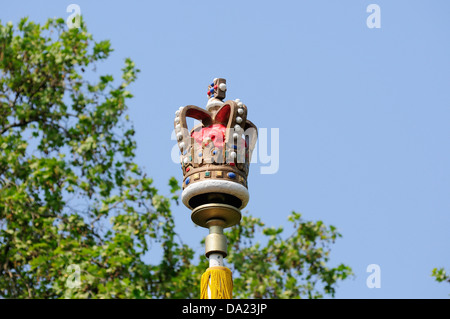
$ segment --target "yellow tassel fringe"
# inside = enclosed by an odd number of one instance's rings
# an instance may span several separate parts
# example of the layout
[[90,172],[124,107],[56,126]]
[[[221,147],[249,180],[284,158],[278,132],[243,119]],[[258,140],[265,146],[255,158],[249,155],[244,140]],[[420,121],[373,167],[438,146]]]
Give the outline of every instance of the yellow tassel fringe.
[[216,266],[208,268],[201,278],[201,299],[208,299],[208,285],[211,292],[211,299],[232,299],[232,292],[233,286],[232,275],[231,270],[225,267]]

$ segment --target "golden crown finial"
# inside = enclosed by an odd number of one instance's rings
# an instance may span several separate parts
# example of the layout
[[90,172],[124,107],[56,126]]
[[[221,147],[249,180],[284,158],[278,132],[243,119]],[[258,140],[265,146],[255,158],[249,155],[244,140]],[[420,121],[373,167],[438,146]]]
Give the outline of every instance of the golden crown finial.
[[[174,124],[179,146],[181,153],[180,158],[183,174],[183,184],[182,201],[189,208],[194,210],[192,218],[199,225],[207,227],[207,220],[211,221],[215,215],[210,211],[221,211],[216,209],[212,210],[203,205],[214,204],[227,205],[231,207],[229,217],[222,226],[228,227],[240,221],[240,214],[233,213],[233,208],[237,212],[248,204],[249,197],[247,181],[251,156],[257,137],[257,127],[247,119],[247,107],[239,99],[223,101],[227,88],[225,79],[217,78],[208,87],[208,101],[206,110],[193,105],[182,106],[176,111]],[[187,126],[187,120],[190,117],[202,122],[190,130]]]
[[[257,138],[257,127],[247,119],[247,107],[239,99],[224,101],[227,88],[225,79],[217,78],[208,87],[208,102],[206,106],[206,110],[193,105],[181,106],[175,113],[175,119],[174,123],[177,140],[181,153],[180,158],[183,174],[183,189],[181,197],[184,204],[192,210],[191,217],[192,221],[199,226],[209,228],[209,234],[205,239],[205,255],[209,258],[210,268],[202,275],[201,284],[201,298],[228,298],[232,298],[232,280],[231,271],[223,266],[223,260],[227,255],[227,239],[223,232],[224,228],[238,224],[241,219],[240,210],[247,205],[249,198],[247,179],[251,157]],[[188,130],[187,121],[188,116],[202,122],[192,129]]]

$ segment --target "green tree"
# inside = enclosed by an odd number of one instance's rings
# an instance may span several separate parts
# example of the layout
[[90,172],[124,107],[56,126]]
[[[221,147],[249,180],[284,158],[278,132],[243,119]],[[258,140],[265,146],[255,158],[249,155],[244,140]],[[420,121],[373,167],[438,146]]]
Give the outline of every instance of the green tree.
[[[82,20],[80,28],[68,29],[63,19],[50,19],[43,26],[23,19],[14,27],[13,23],[0,24],[0,295],[7,298],[198,298],[200,276],[208,266],[205,257],[196,257],[194,251],[178,239],[170,206],[177,201],[178,184],[175,178],[170,179],[171,196],[161,196],[152,185],[152,181],[135,162],[134,129],[126,113],[128,100],[133,97],[128,88],[135,80],[139,71],[130,59],[125,60],[119,83],[109,74],[97,76],[95,70],[97,65],[108,57],[112,50],[109,41],[95,42]],[[238,297],[284,298],[333,296],[337,283],[351,274],[351,268],[342,264],[333,269],[328,266],[330,246],[340,235],[334,227],[318,222],[303,221],[297,212],[288,217],[293,226],[293,233],[286,237],[282,228],[266,227],[260,219],[245,214],[240,225],[228,231],[230,255],[227,259],[235,275],[234,295]],[[156,243],[162,246],[163,258],[144,258]],[[259,230],[265,240],[255,241]]]
[[443,268],[434,268],[432,271],[432,277],[434,277],[437,282],[446,282],[450,283],[450,275],[447,274],[445,269]]

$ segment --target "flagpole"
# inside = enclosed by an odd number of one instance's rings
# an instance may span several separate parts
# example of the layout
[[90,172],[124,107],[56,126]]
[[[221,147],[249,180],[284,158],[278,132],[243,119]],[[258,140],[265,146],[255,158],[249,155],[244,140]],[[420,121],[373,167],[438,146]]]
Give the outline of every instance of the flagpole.
[[[209,260],[209,267],[201,277],[200,298],[205,299],[231,299],[233,287],[232,274],[231,270],[224,266],[224,259],[227,255],[227,239],[224,233],[224,229],[239,224],[241,217],[241,210],[247,205],[249,198],[247,179],[252,152],[255,146],[257,137],[257,128],[253,123],[247,120],[247,108],[239,99],[223,101],[227,90],[226,80],[222,78],[215,78],[208,88],[208,102],[205,109],[192,105],[181,107],[175,112],[174,125],[178,143],[181,153],[180,158],[183,174],[183,190],[181,196],[183,204],[191,210],[191,219],[197,225],[209,229],[209,233],[205,239],[205,255]],[[190,131],[188,130],[186,118],[190,117],[202,122]]]
[[[216,267],[224,267],[223,255],[219,253],[211,253],[209,257],[209,268]],[[207,294],[207,299],[211,299],[211,287],[210,289],[211,284],[211,280],[210,279],[208,283]]]
[[209,267],[202,276],[201,280],[200,295],[200,299],[232,299],[232,295],[233,283],[231,270],[224,266],[224,259],[227,255],[227,239],[223,232],[224,228],[233,226],[240,222],[241,216],[240,212],[237,208],[224,204],[211,203],[200,206],[194,209],[191,216],[192,220],[198,225],[209,229],[209,233],[205,239],[205,255],[209,260]]

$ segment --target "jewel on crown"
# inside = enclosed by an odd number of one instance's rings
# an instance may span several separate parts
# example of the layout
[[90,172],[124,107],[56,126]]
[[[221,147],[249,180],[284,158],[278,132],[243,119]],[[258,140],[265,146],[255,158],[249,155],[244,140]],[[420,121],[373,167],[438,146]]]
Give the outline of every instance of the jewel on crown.
[[[178,143],[181,153],[180,157],[183,174],[183,186],[182,201],[188,207],[193,208],[198,198],[212,194],[216,197],[223,195],[238,208],[244,208],[248,201],[247,179],[251,157],[257,138],[257,127],[247,119],[247,107],[239,99],[223,101],[227,90],[226,80],[222,78],[217,78],[207,87],[208,102],[205,109],[192,105],[181,107],[176,111],[174,124]],[[186,119],[190,117],[202,122],[189,131]]]

